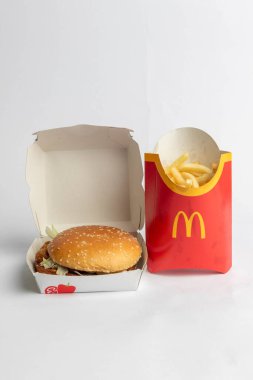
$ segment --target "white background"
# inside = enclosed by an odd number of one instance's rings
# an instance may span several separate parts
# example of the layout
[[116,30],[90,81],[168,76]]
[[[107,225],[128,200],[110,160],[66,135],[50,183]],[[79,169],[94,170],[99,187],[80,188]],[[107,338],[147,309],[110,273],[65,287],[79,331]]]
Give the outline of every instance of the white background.
[[[0,0],[0,156],[1,160],[0,237],[0,370],[2,379],[67,379],[81,376],[87,379],[252,379],[253,329],[252,224],[251,217],[253,209],[251,162],[253,111],[253,50],[252,46],[253,24],[253,3],[249,0],[166,0],[129,1]],[[233,152],[234,184],[234,267],[227,275],[170,273],[158,275],[144,274],[138,291],[133,293],[48,296],[39,295],[24,262],[25,253],[31,241],[37,234],[28,204],[28,190],[25,180],[26,147],[33,141],[32,132],[41,129],[72,125],[82,123],[123,126],[134,129],[142,152],[152,150],[158,138],[170,129],[183,126],[192,126],[203,128],[214,137],[221,148]]]

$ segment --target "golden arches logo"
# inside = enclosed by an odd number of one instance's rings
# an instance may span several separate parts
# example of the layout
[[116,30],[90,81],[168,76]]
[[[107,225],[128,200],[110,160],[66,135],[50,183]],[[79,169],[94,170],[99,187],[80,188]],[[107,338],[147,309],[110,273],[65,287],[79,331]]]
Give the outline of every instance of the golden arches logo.
[[202,215],[197,211],[193,212],[189,219],[188,217],[184,211],[179,211],[175,217],[173,225],[172,236],[172,238],[176,238],[177,236],[178,222],[180,215],[182,215],[184,219],[186,228],[186,237],[191,237],[192,229],[192,225],[194,217],[198,217],[200,228],[200,235],[201,239],[205,239],[206,236],[205,227],[204,221]]

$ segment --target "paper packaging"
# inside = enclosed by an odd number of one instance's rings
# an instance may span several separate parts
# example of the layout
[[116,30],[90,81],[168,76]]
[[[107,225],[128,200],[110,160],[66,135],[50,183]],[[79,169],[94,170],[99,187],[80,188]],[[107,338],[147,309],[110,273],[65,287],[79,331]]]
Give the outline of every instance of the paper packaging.
[[[138,231],[142,228],[144,221],[144,192],[142,186],[143,172],[138,144],[132,139],[131,131],[127,129],[86,125],[41,131],[36,134],[36,140],[28,149],[26,174],[30,190],[30,202],[36,224],[41,235],[34,240],[27,253],[27,263],[36,280],[41,293],[83,292],[106,291],[136,290],[146,263],[146,248],[142,236]],[[53,224],[59,232],[71,227],[81,225],[106,225],[121,228],[136,235],[142,247],[143,257],[139,267],[135,270],[112,274],[87,276],[69,276],[51,275],[35,272],[33,264],[36,253],[45,241],[49,240],[45,235],[46,226]]]
[[[220,151],[214,140],[203,131],[195,128],[181,128],[172,131],[163,137],[156,146],[155,153],[145,153],[145,204],[146,238],[148,253],[148,269],[152,272],[174,269],[198,269],[211,270],[223,273],[227,272],[232,264],[232,227],[231,180],[231,165],[232,155],[228,152]],[[171,164],[175,159],[185,152],[189,153],[191,161],[198,161],[203,164],[209,166],[214,162],[219,163],[216,173],[208,183],[196,189],[182,189],[173,183],[164,172],[163,165]]]

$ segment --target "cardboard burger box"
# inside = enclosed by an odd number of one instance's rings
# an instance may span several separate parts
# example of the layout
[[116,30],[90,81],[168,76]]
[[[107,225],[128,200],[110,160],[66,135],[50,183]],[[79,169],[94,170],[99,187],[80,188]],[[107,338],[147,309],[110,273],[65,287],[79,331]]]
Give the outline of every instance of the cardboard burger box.
[[[139,231],[143,227],[144,219],[144,191],[142,187],[143,172],[138,144],[133,140],[130,130],[122,128],[104,127],[88,125],[77,126],[54,129],[37,132],[35,141],[28,149],[26,173],[28,184],[30,188],[30,202],[35,221],[40,234],[32,243],[27,253],[27,263],[42,293],[83,292],[136,290],[146,263],[147,256],[145,243]],[[54,224],[59,232],[74,226],[85,225],[106,225],[121,228],[135,235],[142,246],[142,257],[137,269],[113,274],[86,276],[66,276],[46,274],[35,272],[33,263],[36,253],[45,241],[49,240],[45,233],[46,227]]]
[[[231,168],[232,155],[228,152],[221,151],[214,140],[205,132],[196,128],[180,128],[172,131],[160,139],[155,149],[155,153],[145,153],[145,206],[146,240],[148,252],[148,269],[152,272],[158,272],[163,270],[182,269],[195,269],[210,270],[224,273],[228,271],[232,264],[232,209]],[[218,163],[218,168],[211,180],[198,188],[183,189],[172,182],[165,172],[164,167],[172,162],[185,152],[189,153],[191,162],[197,161],[210,167],[212,163]]]

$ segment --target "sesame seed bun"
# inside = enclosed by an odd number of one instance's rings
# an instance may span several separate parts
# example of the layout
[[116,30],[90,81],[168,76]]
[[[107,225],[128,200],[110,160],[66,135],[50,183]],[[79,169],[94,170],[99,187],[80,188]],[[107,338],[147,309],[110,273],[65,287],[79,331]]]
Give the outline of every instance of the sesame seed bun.
[[97,226],[84,226],[71,228],[60,233],[49,243],[48,248],[49,254],[53,261],[62,266],[80,271],[92,272],[111,273],[126,270],[137,263],[141,256],[141,247],[137,239],[127,232],[117,228],[105,226]]

